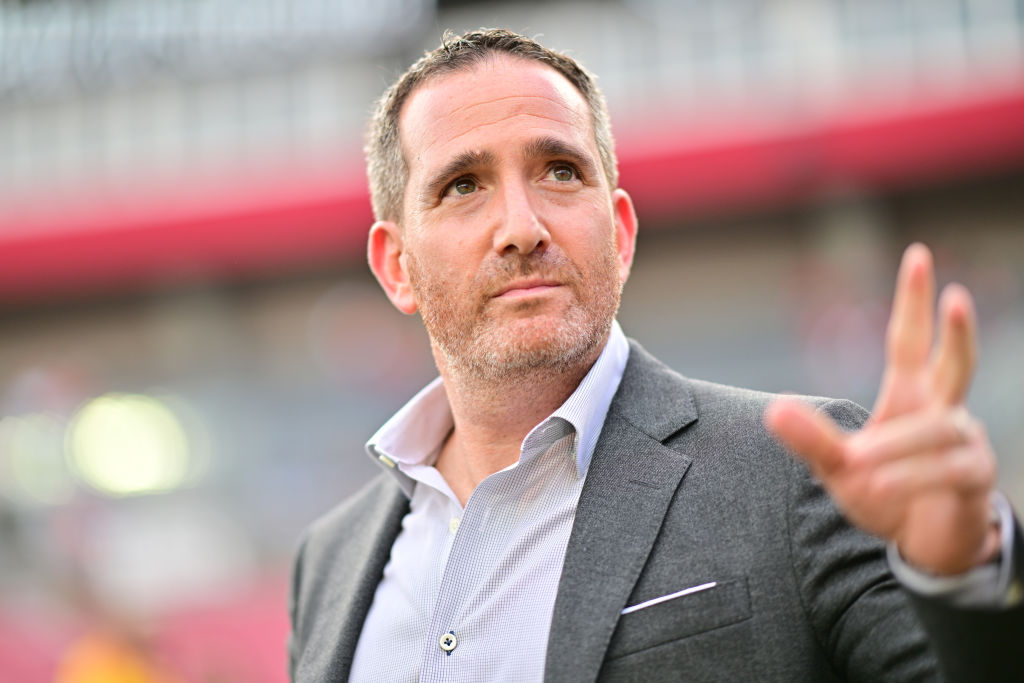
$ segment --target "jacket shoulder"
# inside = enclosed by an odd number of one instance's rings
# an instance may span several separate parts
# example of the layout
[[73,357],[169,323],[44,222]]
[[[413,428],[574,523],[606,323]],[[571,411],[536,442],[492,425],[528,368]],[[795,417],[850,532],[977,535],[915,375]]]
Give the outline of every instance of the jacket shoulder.
[[693,394],[695,402],[705,415],[725,415],[734,416],[753,413],[760,417],[771,402],[782,397],[796,399],[811,405],[817,410],[828,415],[845,429],[857,429],[866,420],[868,413],[862,406],[850,400],[811,395],[772,393],[727,385],[696,379],[684,378]]
[[[634,340],[630,340],[630,359],[620,387],[622,403],[640,407],[647,414],[659,409],[665,412],[683,413],[682,425],[694,420],[705,424],[714,423],[719,429],[730,424],[735,428],[758,431],[762,429],[761,417],[769,404],[784,394],[754,390],[687,377],[675,371],[653,356]],[[862,425],[868,415],[867,411],[853,401],[819,396],[786,394],[787,397],[804,401],[831,417],[844,429],[855,429]]]

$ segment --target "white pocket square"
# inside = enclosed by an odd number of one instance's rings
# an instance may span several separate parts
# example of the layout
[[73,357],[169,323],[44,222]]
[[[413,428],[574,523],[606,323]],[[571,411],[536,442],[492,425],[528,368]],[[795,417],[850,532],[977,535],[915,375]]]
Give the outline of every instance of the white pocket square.
[[709,582],[684,589],[680,591],[654,598],[625,608],[621,611],[621,615],[625,615],[671,600],[688,595],[713,588],[717,585],[717,582]]

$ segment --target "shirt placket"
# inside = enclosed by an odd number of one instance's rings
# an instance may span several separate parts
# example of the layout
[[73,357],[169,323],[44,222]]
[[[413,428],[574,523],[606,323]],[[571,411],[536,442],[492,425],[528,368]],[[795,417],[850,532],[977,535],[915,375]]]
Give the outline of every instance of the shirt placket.
[[481,532],[486,518],[494,518],[486,512],[492,510],[497,487],[506,480],[511,472],[502,472],[493,475],[479,485],[464,509],[454,533],[449,529],[450,536],[447,556],[442,564],[440,585],[436,596],[427,637],[421,656],[421,681],[466,680],[466,671],[460,664],[459,639],[466,636],[460,619],[462,608],[486,572],[487,552],[478,553],[484,565],[474,562],[472,551],[488,541]]
[[[556,441],[573,428],[563,421],[554,421],[538,431],[525,443],[519,464],[514,468],[493,474],[478,485],[456,523],[449,522],[449,530],[452,534],[445,559],[442,563],[440,587],[437,592],[426,643],[422,651],[420,681],[453,681],[474,680],[473,671],[466,655],[478,644],[471,642],[473,635],[465,630],[462,613],[467,602],[492,571],[496,550],[489,547],[512,533],[508,527],[510,516],[507,508],[509,500],[522,498],[522,493],[529,484],[540,455],[548,451]],[[460,639],[471,641],[460,644]],[[574,442],[570,452],[575,453]]]

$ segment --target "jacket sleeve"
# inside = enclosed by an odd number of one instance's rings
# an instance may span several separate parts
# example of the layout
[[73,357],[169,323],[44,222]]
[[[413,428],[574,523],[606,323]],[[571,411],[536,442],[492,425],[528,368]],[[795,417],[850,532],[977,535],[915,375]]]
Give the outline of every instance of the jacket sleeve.
[[[1015,656],[1013,643],[1024,644],[1024,614],[1019,607],[1001,610],[974,610],[954,607],[944,600],[913,595],[893,577],[886,559],[884,542],[850,525],[803,463],[794,458],[794,474],[789,503],[791,551],[804,608],[821,645],[839,677],[849,681],[908,680],[989,681],[1024,680],[1024,664]],[[863,408],[847,401],[831,401],[819,408],[846,430],[858,429],[868,417]],[[1019,527],[1015,552],[1022,552]],[[1019,574],[1021,562],[1016,561],[1016,570]]]
[[[889,570],[883,541],[852,526],[842,515],[828,494],[800,460],[794,457],[788,509],[790,550],[803,607],[821,648],[839,678],[848,681],[932,681],[938,678],[937,664],[925,633],[911,606],[907,595]],[[867,418],[866,410],[849,401],[832,401],[819,408],[846,430],[858,428]]]
[[1024,581],[1024,538],[1019,521],[1015,519],[1011,585],[1011,605],[1004,608],[979,608],[957,607],[939,599],[930,599],[910,593],[910,600],[931,639],[942,669],[950,681],[1024,681],[1024,661],[1018,653],[1024,642],[1024,605],[1021,601],[1021,587]]

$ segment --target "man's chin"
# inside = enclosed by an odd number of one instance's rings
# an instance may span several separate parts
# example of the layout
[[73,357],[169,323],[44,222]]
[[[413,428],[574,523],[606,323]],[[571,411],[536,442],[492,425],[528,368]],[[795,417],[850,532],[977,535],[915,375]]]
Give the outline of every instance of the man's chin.
[[504,324],[485,331],[473,340],[473,351],[469,355],[477,369],[491,375],[506,376],[518,372],[542,369],[559,370],[571,368],[578,364],[592,362],[595,348],[603,340],[605,331],[589,329],[582,325],[573,324],[564,317],[534,316],[508,321]]

